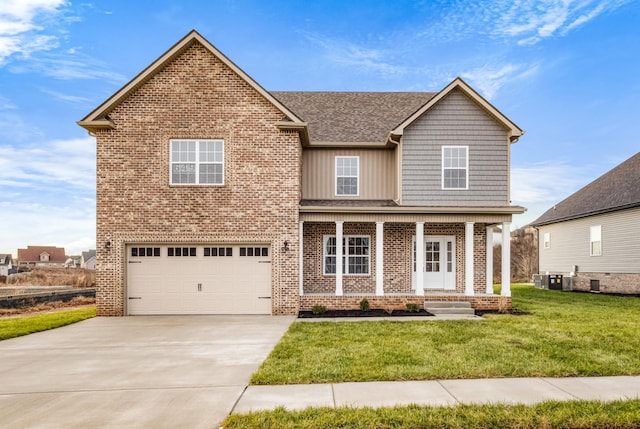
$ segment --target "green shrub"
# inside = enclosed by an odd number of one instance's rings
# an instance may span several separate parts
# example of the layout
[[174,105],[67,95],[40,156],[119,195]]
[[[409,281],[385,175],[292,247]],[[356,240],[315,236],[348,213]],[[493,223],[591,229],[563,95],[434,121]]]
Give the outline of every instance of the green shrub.
[[323,314],[327,311],[326,307],[325,307],[321,305],[316,305],[312,307],[312,313],[315,315]]
[[406,306],[407,311],[412,313],[416,313],[419,312],[420,309],[418,304],[414,303],[407,303]]
[[367,299],[365,298],[366,299],[362,299],[359,304],[361,311],[366,312],[370,311],[370,305]]

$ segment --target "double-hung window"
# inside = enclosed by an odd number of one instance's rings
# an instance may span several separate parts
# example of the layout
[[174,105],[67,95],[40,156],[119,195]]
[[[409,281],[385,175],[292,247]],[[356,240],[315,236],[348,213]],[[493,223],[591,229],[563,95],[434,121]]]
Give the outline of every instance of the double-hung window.
[[335,192],[336,196],[359,196],[359,156],[336,156],[335,161],[336,183]]
[[543,247],[546,248],[550,248],[550,234],[551,233],[547,232],[543,234]]
[[216,140],[175,139],[170,141],[170,166],[171,170],[170,177],[170,183],[174,185],[182,185],[186,184],[199,185],[222,185],[224,182],[224,140]]
[[590,226],[590,256],[601,256],[602,254],[601,226],[602,225]]
[[442,146],[442,189],[468,189],[468,146]]
[[[343,274],[366,275],[370,273],[370,236],[343,236],[343,241],[342,245],[343,251]],[[325,275],[332,275],[336,274],[336,236],[324,236],[324,248],[323,263]]]

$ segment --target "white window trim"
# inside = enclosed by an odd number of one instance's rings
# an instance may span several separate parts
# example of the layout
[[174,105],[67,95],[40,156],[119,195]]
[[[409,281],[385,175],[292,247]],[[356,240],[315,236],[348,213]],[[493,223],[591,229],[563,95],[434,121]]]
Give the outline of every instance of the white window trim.
[[[346,243],[349,238],[368,238],[369,242],[369,255],[348,255],[348,246],[345,246],[345,250],[343,253],[343,267],[344,271],[343,276],[357,276],[362,277],[367,276],[371,276],[371,253],[372,245],[371,236],[367,235],[343,235],[343,239]],[[367,273],[348,273],[348,260],[349,256],[360,257],[367,257],[368,263]],[[322,264],[324,276],[335,276],[337,273],[326,273],[326,259],[330,256],[336,256],[327,254],[327,243],[330,238],[335,238],[335,235],[323,235],[323,260]]]
[[[359,176],[360,168],[359,156],[335,156],[335,164],[334,166],[335,170],[334,190],[335,196],[340,197],[359,197],[360,180]],[[356,159],[357,163],[357,172],[356,176],[338,176],[338,159],[348,159]],[[351,178],[355,177],[357,182],[356,190],[356,194],[338,194],[338,177],[347,177]]]
[[546,249],[551,247],[550,244],[550,232],[547,232],[543,234],[543,248],[545,248]]
[[[469,152],[469,146],[453,145],[446,145],[441,147],[441,184],[442,190],[468,190],[469,188]],[[454,149],[456,148],[462,148],[466,150],[466,162],[464,168],[466,175],[465,188],[449,188],[445,187],[445,149]],[[463,168],[458,167],[454,169],[462,169]],[[454,168],[449,167],[448,169],[452,169]]]
[[[169,144],[169,182],[170,186],[223,186],[225,183],[225,143],[223,139],[195,139],[184,138],[180,139],[170,139]],[[173,183],[172,178],[173,164],[181,164],[185,162],[172,162],[172,146],[173,142],[178,142],[180,141],[196,141],[196,146],[195,153],[196,157],[195,164],[196,166],[195,183]],[[208,162],[204,164],[222,164],[222,179],[221,183],[199,183],[199,176],[200,156],[199,146],[201,142],[220,142],[222,145],[222,155],[223,159],[221,163],[215,162]]]
[[[603,251],[602,246],[602,225],[591,225],[590,228],[589,255],[593,257],[602,256]],[[600,244],[600,249],[599,253],[593,253],[593,244],[597,242],[601,243]],[[596,235],[598,239],[594,239],[594,235]],[[597,234],[594,234],[594,231],[597,231]]]

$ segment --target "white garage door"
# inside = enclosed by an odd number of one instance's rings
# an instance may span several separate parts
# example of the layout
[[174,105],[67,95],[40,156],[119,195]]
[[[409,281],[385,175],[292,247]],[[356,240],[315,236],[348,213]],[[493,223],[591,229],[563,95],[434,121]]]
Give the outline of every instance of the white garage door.
[[271,314],[271,249],[266,245],[157,245],[142,244],[127,246],[127,313],[131,315],[176,314]]

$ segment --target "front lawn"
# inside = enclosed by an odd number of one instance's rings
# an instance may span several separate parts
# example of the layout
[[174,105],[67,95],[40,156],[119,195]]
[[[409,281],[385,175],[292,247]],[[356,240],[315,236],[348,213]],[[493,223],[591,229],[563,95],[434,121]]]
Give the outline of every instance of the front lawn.
[[532,406],[495,404],[491,405],[461,405],[453,407],[438,407],[408,406],[376,409],[368,408],[355,409],[351,408],[312,408],[302,411],[287,411],[281,408],[273,411],[256,412],[243,415],[230,415],[222,427],[229,429],[237,428],[284,429],[292,428],[303,429],[345,428],[358,429],[450,428],[471,429],[502,428],[539,429],[560,428],[566,429],[573,428],[589,429],[636,428],[640,427],[640,400],[631,400],[606,403],[590,401],[548,402]]
[[63,326],[96,316],[96,309],[94,305],[89,307],[66,311],[60,311],[43,314],[14,317],[4,319],[0,319],[0,340],[16,337]]
[[450,379],[506,377],[640,375],[640,298],[622,297],[540,290],[528,285],[512,285],[514,308],[532,313],[528,315],[487,315],[485,321],[426,321],[404,322],[389,321],[338,323],[331,322],[309,323],[294,323],[267,359],[252,377],[252,384],[332,383],[358,381]]

